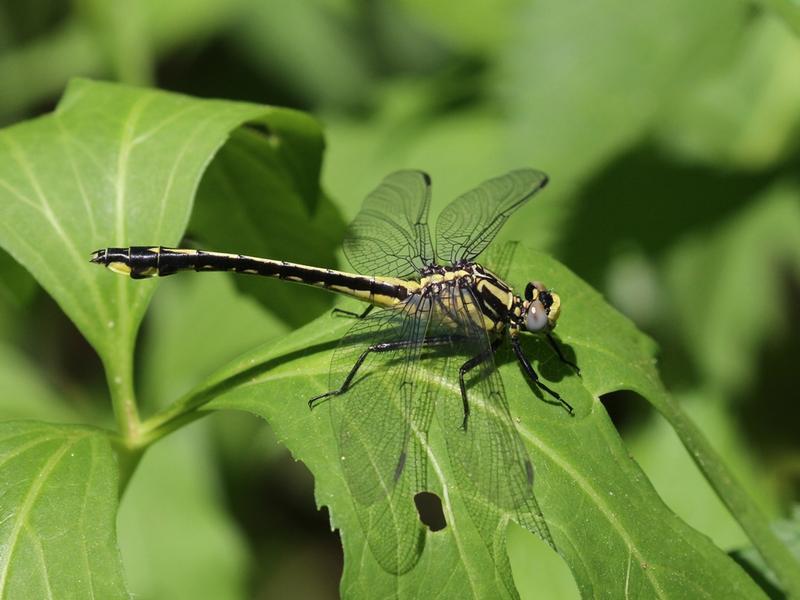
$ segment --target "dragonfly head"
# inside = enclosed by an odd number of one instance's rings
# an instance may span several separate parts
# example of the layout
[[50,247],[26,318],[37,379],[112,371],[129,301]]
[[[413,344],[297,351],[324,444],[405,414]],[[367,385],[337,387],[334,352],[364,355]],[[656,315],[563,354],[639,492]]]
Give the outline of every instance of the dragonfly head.
[[528,332],[536,333],[549,331],[555,328],[560,312],[560,298],[556,293],[546,288],[541,282],[534,281],[527,284],[525,291],[525,299],[523,303],[524,319],[524,327]]

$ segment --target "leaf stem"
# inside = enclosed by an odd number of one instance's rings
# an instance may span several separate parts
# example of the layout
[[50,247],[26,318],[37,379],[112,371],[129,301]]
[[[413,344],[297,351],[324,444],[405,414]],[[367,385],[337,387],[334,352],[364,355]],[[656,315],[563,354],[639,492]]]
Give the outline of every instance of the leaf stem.
[[152,444],[171,433],[209,414],[207,411],[194,409],[183,412],[178,412],[172,413],[168,416],[164,413],[160,413],[142,423],[140,435],[138,439],[138,443],[142,448]]
[[667,392],[658,395],[657,405],[660,411],[670,423],[695,462],[712,485],[717,493],[781,582],[788,596],[800,598],[800,564],[776,535],[770,526],[769,521],[726,466],[723,460],[700,431]]
[[130,448],[135,448],[140,445],[141,423],[139,417],[133,383],[133,365],[132,348],[128,347],[118,346],[106,365],[106,370],[112,405],[119,434],[125,445]]

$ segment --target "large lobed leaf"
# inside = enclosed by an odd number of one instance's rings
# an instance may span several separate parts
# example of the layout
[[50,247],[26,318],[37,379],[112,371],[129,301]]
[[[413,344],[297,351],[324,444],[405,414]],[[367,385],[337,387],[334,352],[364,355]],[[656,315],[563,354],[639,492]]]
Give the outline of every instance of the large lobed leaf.
[[[282,174],[289,180],[295,172],[305,180],[316,177],[322,145],[320,129],[311,118],[294,111],[242,103],[196,99],[162,92],[79,80],[72,82],[55,113],[0,131],[0,245],[33,274],[96,349],[106,365],[126,361],[146,306],[155,288],[153,282],[135,282],[112,277],[88,262],[88,254],[98,247],[149,244],[176,245],[188,222],[195,192],[208,163],[233,129],[250,120],[275,125],[274,137],[279,143],[285,136],[296,151],[281,155]],[[123,384],[113,377],[111,384]]]
[[[664,401],[654,366],[653,344],[573,274],[550,258],[526,250],[518,252],[509,280],[518,285],[534,276],[557,288],[564,301],[564,314],[558,331],[562,340],[575,354],[584,374],[582,380],[568,373],[553,357],[546,345],[528,339],[526,346],[538,360],[540,373],[576,407],[576,417],[537,399],[508,355],[501,359],[501,370],[518,428],[536,468],[535,492],[558,548],[571,568],[582,593],[589,596],[728,597],[760,597],[761,591],[721,550],[670,512],[627,452],[597,397],[612,390],[633,389],[657,403]],[[405,575],[390,575],[381,569],[370,552],[354,501],[350,498],[339,465],[337,443],[325,408],[309,414],[305,400],[327,389],[327,373],[331,352],[348,325],[340,320],[325,316],[279,343],[262,347],[233,364],[202,388],[196,401],[212,398],[206,409],[243,409],[265,417],[296,458],[305,462],[316,477],[318,502],[331,508],[333,524],[340,529],[346,556],[342,593],[355,597],[413,596],[502,597],[516,595],[505,555],[505,530],[509,515],[493,513],[491,522],[475,526],[466,507],[468,486],[456,476],[446,449],[445,436],[458,435],[458,431],[441,431],[435,421],[425,448],[432,469],[431,488],[442,500],[448,527],[437,533],[429,532],[417,565]],[[412,527],[395,533],[400,538],[416,535]],[[453,393],[451,382],[445,384],[440,394]]]
[[13,421],[0,424],[0,578],[0,598],[113,598],[126,597],[121,561],[114,536],[118,494],[118,463],[108,437],[100,430],[76,426],[56,426],[42,423]]

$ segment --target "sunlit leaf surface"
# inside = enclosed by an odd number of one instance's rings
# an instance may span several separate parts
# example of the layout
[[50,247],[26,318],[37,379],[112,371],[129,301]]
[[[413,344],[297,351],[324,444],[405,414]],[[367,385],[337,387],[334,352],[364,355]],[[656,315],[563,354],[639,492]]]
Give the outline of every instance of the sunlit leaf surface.
[[[547,345],[530,339],[525,347],[535,355],[541,374],[577,408],[575,418],[536,397],[509,355],[501,354],[501,369],[518,430],[536,467],[535,492],[557,546],[569,564],[584,595],[633,596],[697,596],[712,588],[729,597],[757,597],[760,591],[725,554],[669,511],[627,452],[596,396],[613,390],[632,389],[656,402],[661,391],[652,358],[653,344],[568,270],[545,256],[520,249],[508,279],[518,285],[533,276],[556,288],[565,302],[558,333],[582,367],[582,380],[569,373],[553,356]],[[424,448],[431,468],[430,489],[441,497],[448,526],[437,534],[428,532],[418,564],[402,577],[386,573],[373,558],[338,464],[338,450],[326,408],[309,413],[305,400],[325,390],[331,352],[349,324],[325,315],[285,340],[248,354],[210,381],[205,392],[214,399],[207,408],[238,408],[267,417],[280,439],[312,470],[317,481],[318,503],[330,506],[334,525],[340,529],[347,557],[342,592],[351,596],[425,595],[437,592],[463,597],[514,596],[505,551],[506,515],[495,513],[494,525],[477,527],[465,507],[465,482],[459,481],[444,440],[458,431],[444,431],[435,423]],[[451,382],[444,385],[439,394],[455,393]],[[415,535],[413,531],[398,531],[400,536]]]

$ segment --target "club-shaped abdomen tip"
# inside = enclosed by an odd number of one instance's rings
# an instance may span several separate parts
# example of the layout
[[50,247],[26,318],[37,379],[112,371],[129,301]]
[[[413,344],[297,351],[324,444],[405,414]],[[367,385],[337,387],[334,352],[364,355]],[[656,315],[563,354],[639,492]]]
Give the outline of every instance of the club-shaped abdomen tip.
[[128,276],[132,276],[132,271],[129,265],[130,260],[128,248],[106,248],[94,251],[91,255],[90,260],[93,263],[102,265],[116,273]]

